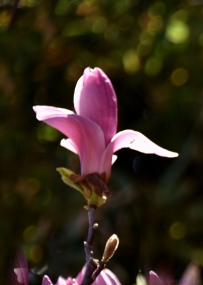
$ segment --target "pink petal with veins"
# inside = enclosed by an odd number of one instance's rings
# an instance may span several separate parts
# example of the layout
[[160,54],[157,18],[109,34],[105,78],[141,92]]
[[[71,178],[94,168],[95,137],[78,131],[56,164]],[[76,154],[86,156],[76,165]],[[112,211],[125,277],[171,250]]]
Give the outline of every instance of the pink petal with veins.
[[87,174],[95,172],[99,172],[99,167],[102,155],[104,151],[104,137],[100,127],[88,119],[73,113],[71,111],[60,108],[51,107],[45,106],[35,106],[33,108],[37,114],[37,119],[44,122],[60,131],[61,132],[71,139],[75,147],[80,158],[81,166],[81,174]]
[[[28,266],[26,258],[24,253],[22,249],[20,248],[18,248],[18,249],[14,264],[14,271],[17,277],[17,281],[21,284],[26,285],[28,285],[28,277],[29,273],[28,270]],[[14,279],[14,284],[18,284],[15,281]]]
[[64,147],[65,148],[69,149],[71,151],[76,154],[78,154],[78,152],[76,146],[71,139],[62,139],[60,143],[60,145]]
[[[76,148],[76,147],[71,139],[62,139],[60,143],[60,145],[64,147],[65,148],[66,148],[72,152],[76,154],[78,154],[78,152]],[[117,159],[117,155],[113,155],[112,158],[112,165],[114,164]]]
[[85,266],[84,266],[77,276],[76,278],[76,282],[79,284],[81,284],[82,281],[85,274],[86,268]]
[[150,277],[149,281],[149,285],[163,285],[163,282],[159,277],[154,271],[150,271],[149,273]]
[[179,281],[179,285],[186,285],[197,284],[201,284],[200,272],[200,268],[196,265],[192,263],[190,263],[185,270],[180,280]]
[[121,285],[120,281],[118,279],[114,273],[107,269],[103,269],[105,270],[102,270],[98,277],[96,279],[92,284],[93,285]]
[[76,113],[89,119],[99,125],[103,131],[105,139],[105,145],[108,145],[112,137],[116,134],[117,126],[117,100],[115,92],[110,80],[107,76],[101,69],[97,68],[93,69],[87,67],[84,72],[82,77],[78,81],[75,89],[74,98],[74,104]]
[[165,157],[177,157],[178,155],[177,153],[169,151],[165,149],[160,147],[151,141],[141,133],[131,130],[125,130],[118,133],[113,137],[111,142],[107,147],[102,158],[100,169],[100,173],[106,172],[107,181],[110,176],[111,168],[111,158],[113,153],[122,148],[128,148],[144,153],[150,154],[154,154]]
[[56,285],[67,285],[66,281],[67,280],[61,277],[59,277],[57,281]]
[[44,275],[42,282],[42,285],[53,285],[52,281],[50,279],[47,275]]

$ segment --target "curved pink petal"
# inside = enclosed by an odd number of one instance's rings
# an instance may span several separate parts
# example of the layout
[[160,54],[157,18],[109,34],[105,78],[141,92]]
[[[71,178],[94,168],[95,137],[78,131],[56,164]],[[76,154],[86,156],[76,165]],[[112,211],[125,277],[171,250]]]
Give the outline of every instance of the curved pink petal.
[[52,281],[50,279],[47,275],[44,275],[42,282],[42,285],[53,285]]
[[[64,147],[65,148],[66,148],[76,154],[78,154],[78,153],[77,149],[75,145],[71,139],[62,139],[60,143],[60,145]],[[117,159],[117,155],[113,155],[112,157],[112,161],[111,164],[113,165]]]
[[71,279],[73,278],[69,277],[66,279],[66,285],[78,285],[79,284],[80,285],[80,283],[77,283],[76,279]]
[[28,284],[28,269],[26,268],[15,268],[14,271],[17,277],[17,281],[21,284],[26,285]]
[[149,281],[149,285],[163,285],[164,283],[163,282],[159,277],[154,271],[150,271],[149,273],[150,277]]
[[96,279],[92,284],[95,285],[121,285],[120,281],[118,279],[114,273],[107,269],[103,269],[105,270],[102,270],[98,277]]
[[86,268],[85,266],[84,266],[77,276],[76,278],[76,282],[79,284],[81,284],[82,281],[85,274]]
[[112,158],[112,166],[114,164],[117,159],[117,155],[113,155]]
[[111,142],[106,149],[102,158],[100,169],[100,173],[106,172],[107,181],[109,177],[111,170],[111,161],[113,153],[122,148],[129,148],[143,153],[150,154],[154,154],[165,157],[177,157],[179,153],[172,152],[160,147],[151,141],[141,133],[131,130],[125,130],[118,133],[113,137]]
[[104,133],[105,141],[105,145],[107,146],[112,138],[116,134],[117,126],[117,100],[116,95],[110,80],[102,70],[98,68],[92,69],[87,67],[84,72],[82,77],[78,81],[75,89],[74,98],[74,104],[76,113],[91,120],[100,126]]
[[67,279],[65,279],[60,276],[57,281],[56,285],[67,285],[66,280]]
[[[14,271],[16,275],[17,279],[17,280],[20,284],[27,285],[28,285],[29,282],[28,279],[29,274],[27,261],[24,253],[22,249],[20,247],[17,252],[14,264]],[[14,284],[18,284],[18,283],[14,281]]]
[[104,150],[104,137],[102,131],[99,126],[91,121],[68,110],[59,108],[44,106],[35,106],[33,108],[37,115],[37,119],[44,122],[60,131],[72,140],[80,158],[81,166],[81,170],[82,174],[87,174],[95,172],[99,172],[99,167],[100,163]]
[[70,139],[62,139],[60,143],[60,145],[64,147],[65,148],[69,149],[71,151],[76,154],[78,154],[77,148],[73,141]]
[[190,263],[185,270],[179,282],[179,285],[186,285],[197,284],[201,284],[200,271],[199,267],[196,265],[192,263]]

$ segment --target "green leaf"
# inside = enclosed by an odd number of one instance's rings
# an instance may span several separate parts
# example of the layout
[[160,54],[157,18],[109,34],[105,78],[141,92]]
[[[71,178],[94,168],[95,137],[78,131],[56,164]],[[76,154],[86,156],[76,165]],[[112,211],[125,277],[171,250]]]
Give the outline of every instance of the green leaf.
[[78,183],[73,182],[70,178],[71,175],[76,173],[66,168],[58,168],[56,169],[61,175],[61,177],[64,183],[75,189],[81,193],[84,196],[88,203],[88,205],[95,205],[98,207],[102,205],[106,202],[106,196],[104,195],[101,196],[96,193],[95,191],[91,191],[91,192],[90,196],[87,196],[82,186]]
[[76,173],[74,173],[74,172],[66,168],[59,168],[55,169],[61,174],[61,177],[64,183],[75,189],[85,196],[86,199],[86,197],[84,191],[82,187],[79,183],[74,183],[70,178],[71,175]]

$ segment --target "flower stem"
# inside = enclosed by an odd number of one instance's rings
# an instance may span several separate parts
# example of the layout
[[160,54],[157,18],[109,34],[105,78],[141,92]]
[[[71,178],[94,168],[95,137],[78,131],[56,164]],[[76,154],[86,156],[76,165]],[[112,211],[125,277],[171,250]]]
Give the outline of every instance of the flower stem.
[[93,258],[92,246],[94,235],[95,230],[94,219],[96,208],[94,205],[90,205],[88,211],[88,218],[89,224],[87,240],[84,244],[85,245],[86,263],[86,271],[82,281],[81,285],[89,285],[93,283],[92,276],[95,270],[97,269],[98,265],[98,261]]
[[94,235],[95,230],[94,223],[94,219],[96,208],[92,206],[89,206],[88,213],[88,218],[89,224],[87,240],[85,244],[86,261],[87,262],[89,261],[93,254],[92,250],[92,246]]

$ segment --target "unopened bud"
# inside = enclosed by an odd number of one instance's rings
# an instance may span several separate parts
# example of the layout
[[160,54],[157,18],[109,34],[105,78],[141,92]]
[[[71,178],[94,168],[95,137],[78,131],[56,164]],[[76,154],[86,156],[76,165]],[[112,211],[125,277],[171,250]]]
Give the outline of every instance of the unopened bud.
[[93,227],[95,228],[93,229],[97,229],[99,225],[97,224],[99,223],[95,223]]
[[136,285],[147,285],[146,278],[140,273],[139,273],[136,278]]
[[114,254],[114,252],[115,252],[117,248],[119,243],[119,239],[118,239],[117,235],[113,234],[108,240],[105,247],[104,253],[102,258],[102,262],[105,263],[107,263],[109,260]]

